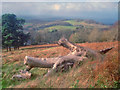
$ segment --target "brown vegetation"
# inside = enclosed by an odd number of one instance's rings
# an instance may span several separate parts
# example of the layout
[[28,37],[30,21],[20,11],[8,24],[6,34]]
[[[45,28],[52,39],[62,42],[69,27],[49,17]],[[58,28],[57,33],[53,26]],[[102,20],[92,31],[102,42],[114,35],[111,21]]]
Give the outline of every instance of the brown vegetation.
[[[81,65],[80,68],[74,68],[68,72],[66,73],[62,73],[62,76],[59,72],[59,75],[55,75],[51,77],[48,78],[45,82],[44,86],[40,86],[42,85],[40,78],[40,76],[36,77],[36,79],[28,81],[29,82],[24,82],[18,85],[14,86],[15,87],[29,87],[33,88],[42,87],[46,87],[50,86],[59,88],[60,87],[92,87],[114,87],[115,82],[120,80],[119,73],[119,68],[118,68],[120,64],[118,60],[118,43],[117,41],[115,42],[111,42],[93,43],[85,43],[77,44],[86,47],[88,47],[94,50],[100,50],[106,48],[108,48],[113,46],[116,48],[114,48],[106,54],[103,62],[98,62],[97,60],[93,61],[89,60],[84,62],[85,63]],[[58,46],[54,44],[47,44],[49,45],[44,45],[28,46],[20,48],[20,50],[18,51],[4,52],[3,50],[3,64],[7,63],[9,64],[14,62],[19,64],[19,62],[23,62],[24,57],[27,55],[35,57],[39,57],[39,58],[43,57],[44,58],[49,57],[53,57],[67,55],[70,51],[65,48]],[[96,65],[95,67],[91,67],[95,65]],[[39,72],[39,68],[38,71],[36,72]],[[41,68],[40,70],[42,70]],[[73,86],[72,84],[73,82]]]

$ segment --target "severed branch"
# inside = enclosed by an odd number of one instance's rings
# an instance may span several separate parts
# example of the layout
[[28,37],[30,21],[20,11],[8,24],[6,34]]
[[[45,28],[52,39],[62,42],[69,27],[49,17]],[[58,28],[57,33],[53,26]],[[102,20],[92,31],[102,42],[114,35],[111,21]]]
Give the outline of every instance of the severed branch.
[[110,47],[112,48],[107,48],[99,51],[99,53],[104,54],[108,52],[109,51],[115,47]]

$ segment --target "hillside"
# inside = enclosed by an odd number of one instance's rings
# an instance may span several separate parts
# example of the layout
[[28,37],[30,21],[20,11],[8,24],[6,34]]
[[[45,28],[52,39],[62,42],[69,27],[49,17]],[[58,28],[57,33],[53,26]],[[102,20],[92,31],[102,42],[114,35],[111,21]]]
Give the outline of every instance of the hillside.
[[110,51],[106,54],[103,62],[98,62],[96,59],[95,61],[89,60],[82,62],[81,62],[80,66],[75,67],[72,69],[66,72],[59,73],[55,73],[53,76],[46,78],[48,79],[43,79],[43,75],[47,72],[48,69],[39,68],[35,68],[31,70],[32,74],[33,74],[31,78],[27,80],[17,81],[18,80],[13,80],[11,79],[12,75],[13,75],[19,72],[20,70],[25,68],[25,65],[23,64],[23,60],[26,55],[28,56],[32,56],[41,58],[48,57],[53,57],[66,55],[70,51],[66,49],[57,45],[57,44],[36,45],[30,46],[21,47],[20,50],[13,51],[9,52],[5,52],[7,51],[3,50],[3,55],[2,53],[3,60],[2,58],[3,66],[2,70],[3,74],[2,76],[3,78],[3,83],[2,81],[3,88],[22,88],[20,87],[27,88],[62,88],[60,87],[67,88],[115,88],[119,87],[120,84],[119,84],[118,80],[120,80],[120,76],[118,70],[119,65],[120,65],[118,61],[118,44],[117,40],[116,42],[111,42],[93,43],[82,43],[77,45],[85,46],[91,48],[95,50],[99,50],[113,46],[116,47]]
[[63,36],[70,40],[71,42],[76,43],[90,42],[94,42],[111,41],[115,41],[117,37],[118,28],[113,25],[105,25],[101,23],[97,22],[93,20],[89,20],[85,19],[86,20],[78,19],[67,19],[63,20],[58,20],[44,23],[40,24],[42,23],[37,23],[29,22],[25,23],[24,28],[24,32],[26,33],[30,32],[31,36],[31,44],[35,45],[38,44],[42,44],[53,43],[59,40],[59,38],[63,37]]
[[34,23],[34,21],[30,20],[32,21],[28,22],[24,25],[24,29],[27,30],[42,30],[46,28],[54,27],[54,29],[56,25],[56,27],[59,26],[68,26],[79,27],[83,26],[84,27],[91,28],[95,28],[93,27],[103,29],[104,27],[104,29],[109,27],[109,25],[104,25],[98,22],[91,20],[86,20],[88,19],[84,20],[74,19],[72,20],[60,20],[48,22],[41,24],[40,22],[38,23]]

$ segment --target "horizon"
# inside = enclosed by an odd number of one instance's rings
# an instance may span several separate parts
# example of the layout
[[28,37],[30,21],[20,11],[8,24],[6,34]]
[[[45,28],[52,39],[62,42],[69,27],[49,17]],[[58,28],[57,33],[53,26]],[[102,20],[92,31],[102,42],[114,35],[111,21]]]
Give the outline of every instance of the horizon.
[[34,19],[56,19],[54,18],[62,19],[60,18],[67,19],[88,19],[96,21],[101,23],[110,25],[113,24],[118,21],[118,3],[116,2],[81,2],[75,3],[77,2],[72,3],[68,2],[59,2],[61,3],[55,2],[57,3],[53,2],[21,2],[3,2],[2,5],[2,14],[8,13],[12,13],[20,17],[26,17]]

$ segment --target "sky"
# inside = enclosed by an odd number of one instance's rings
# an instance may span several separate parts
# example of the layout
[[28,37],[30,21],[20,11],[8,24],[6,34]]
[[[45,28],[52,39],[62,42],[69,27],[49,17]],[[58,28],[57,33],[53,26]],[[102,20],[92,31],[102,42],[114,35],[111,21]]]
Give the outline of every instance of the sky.
[[[3,2],[2,3],[2,14],[9,13],[13,13],[19,16],[31,16],[43,18],[46,17],[60,17],[71,18],[88,19],[92,19],[101,22],[105,24],[111,24],[115,23],[118,19],[118,0],[114,0],[114,2],[112,2],[109,0],[104,0],[104,2],[100,2],[100,0],[84,0],[84,3],[83,0],[77,0],[79,1],[74,0],[74,3],[73,0],[67,0],[59,1],[51,0],[54,2],[47,2],[50,0],[44,0],[44,2],[40,0],[37,2],[34,2],[34,0],[27,0],[31,2],[23,2],[22,0],[17,2],[17,0],[16,1],[16,2],[13,0],[7,0]],[[41,1],[40,3],[39,1]]]

